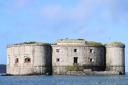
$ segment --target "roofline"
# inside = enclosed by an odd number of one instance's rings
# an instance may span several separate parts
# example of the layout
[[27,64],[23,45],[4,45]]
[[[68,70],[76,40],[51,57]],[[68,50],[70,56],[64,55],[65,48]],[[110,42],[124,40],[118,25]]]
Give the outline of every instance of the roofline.
[[7,48],[13,47],[24,46],[52,46],[49,44],[13,44],[11,45],[7,45]]
[[118,45],[107,45],[104,47],[109,48],[116,47],[125,48],[125,45],[120,46]]
[[77,46],[86,47],[106,47],[104,46],[99,46],[87,45],[50,45],[53,47],[59,47],[60,46],[65,47],[70,46],[79,47]]

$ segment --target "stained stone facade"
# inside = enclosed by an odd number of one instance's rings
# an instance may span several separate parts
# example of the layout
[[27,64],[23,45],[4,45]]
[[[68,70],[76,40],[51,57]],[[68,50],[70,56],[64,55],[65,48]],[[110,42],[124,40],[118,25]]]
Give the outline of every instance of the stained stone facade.
[[7,74],[16,75],[30,75],[40,74],[48,75],[46,74],[64,75],[68,74],[77,75],[98,74],[125,74],[125,45],[121,43],[113,43],[105,45],[101,44],[101,43],[89,41],[85,41],[84,39],[60,39],[62,40],[58,40],[55,44],[51,44],[34,42],[29,42],[17,44],[9,45],[7,48]]
[[51,46],[47,44],[39,43],[21,43],[19,44],[11,45],[7,47],[7,73],[13,75],[25,75],[46,74],[51,74],[51,52],[52,54],[51,50]]

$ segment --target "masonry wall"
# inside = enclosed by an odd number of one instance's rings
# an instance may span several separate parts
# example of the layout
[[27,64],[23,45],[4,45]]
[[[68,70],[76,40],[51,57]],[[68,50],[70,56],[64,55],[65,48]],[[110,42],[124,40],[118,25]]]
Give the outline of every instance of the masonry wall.
[[120,74],[125,74],[125,51],[124,47],[118,46],[107,46],[106,49],[106,66],[107,64],[106,68],[107,66],[106,70],[109,71],[114,71],[119,73]]
[[[53,45],[52,48],[53,48],[52,59],[53,70],[53,74],[66,74],[69,70],[68,68],[71,66],[77,65],[78,66],[80,71],[82,71],[86,69],[90,69],[94,71],[100,71],[105,69],[105,51],[104,47],[98,47],[84,46],[80,46],[76,45],[78,46],[72,45],[74,46],[69,45],[65,46],[67,45]],[[77,63],[74,63],[74,57],[75,57],[79,58],[77,59]],[[59,52],[56,51],[59,50]],[[76,48],[76,53],[75,51]],[[59,58],[59,62],[58,60]]]
[[105,47],[102,45],[97,45],[94,43],[90,43],[86,41],[76,40],[60,40],[56,45],[42,44],[19,44],[11,45],[7,47],[7,74],[16,75],[33,75],[42,74],[46,75],[48,74],[52,74],[52,73],[57,75],[60,74],[64,75],[67,74],[71,74],[75,75],[76,74],[80,75],[93,74],[98,74],[98,72],[100,72],[99,74],[125,74],[125,46],[121,45],[122,46],[112,46],[106,45],[106,47]]
[[51,46],[43,45],[44,46],[38,45],[14,45],[7,48],[7,74],[16,75],[24,75],[39,74],[47,74],[45,73],[50,74],[51,72]]

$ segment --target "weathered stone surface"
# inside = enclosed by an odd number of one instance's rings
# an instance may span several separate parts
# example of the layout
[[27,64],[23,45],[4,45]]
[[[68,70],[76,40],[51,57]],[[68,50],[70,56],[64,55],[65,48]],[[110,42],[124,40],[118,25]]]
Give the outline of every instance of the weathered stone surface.
[[106,47],[106,70],[111,71],[120,72],[121,74],[125,74],[125,51],[124,47],[114,46],[108,46],[110,47]]
[[47,73],[51,74],[51,46],[47,45],[43,45],[41,44],[42,45],[36,44],[38,45],[34,44],[20,44],[22,45],[16,44],[18,45],[13,45],[8,47],[7,50],[7,74],[20,75],[38,74],[43,74]]
[[58,40],[56,44],[52,45],[45,43],[27,42],[18,44],[10,45],[7,48],[7,74],[16,75],[39,75],[43,74],[47,75],[47,74],[64,75],[68,74],[69,75],[101,75],[121,74],[125,74],[125,45],[120,43],[117,43],[107,44],[106,47],[102,44],[97,42],[87,41],[86,41],[82,39],[60,39],[62,40]]

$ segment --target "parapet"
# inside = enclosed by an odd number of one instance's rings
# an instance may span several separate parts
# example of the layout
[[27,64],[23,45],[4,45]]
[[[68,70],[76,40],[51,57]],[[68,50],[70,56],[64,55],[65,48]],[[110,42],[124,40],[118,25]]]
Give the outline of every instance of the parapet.
[[93,47],[98,46],[105,46],[101,43],[92,41],[87,41],[83,39],[61,39],[57,41],[56,45],[80,45],[91,46],[95,46]]
[[125,44],[121,42],[112,42],[105,45],[107,47],[120,47],[125,48]]
[[8,44],[7,48],[15,46],[24,46],[22,45],[29,46],[31,45],[36,46],[42,46],[46,45],[50,46],[50,44],[49,43],[37,42],[22,42],[24,43],[20,43],[9,45]]

